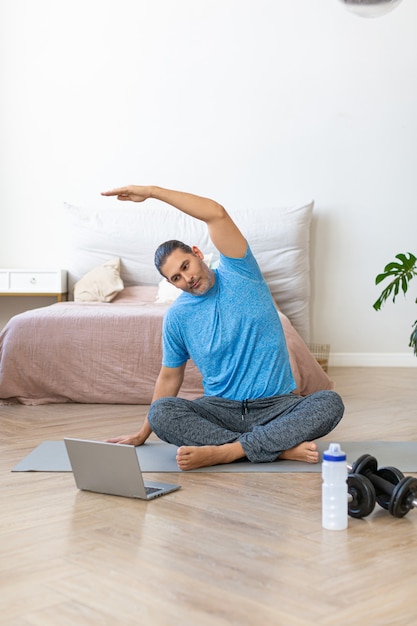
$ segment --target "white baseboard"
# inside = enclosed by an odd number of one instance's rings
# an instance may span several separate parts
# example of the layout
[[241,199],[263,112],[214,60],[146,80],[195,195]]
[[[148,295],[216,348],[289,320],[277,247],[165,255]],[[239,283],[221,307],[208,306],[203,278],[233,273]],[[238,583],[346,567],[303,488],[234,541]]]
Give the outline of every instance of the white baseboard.
[[417,367],[417,357],[410,353],[331,353],[329,357],[329,366],[340,367]]

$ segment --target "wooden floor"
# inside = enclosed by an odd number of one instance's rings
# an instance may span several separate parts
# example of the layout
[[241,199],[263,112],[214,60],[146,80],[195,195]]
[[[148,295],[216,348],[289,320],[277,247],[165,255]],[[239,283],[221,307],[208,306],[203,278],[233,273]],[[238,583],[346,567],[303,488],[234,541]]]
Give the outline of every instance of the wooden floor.
[[[150,503],[77,491],[71,473],[11,473],[11,468],[41,442],[71,436],[101,439],[137,429],[147,407],[103,405],[64,405],[31,406],[0,406],[1,519],[0,530],[0,623],[6,625],[70,626],[75,625],[227,626],[312,625],[411,625],[417,623],[417,509],[398,520],[379,507],[363,521],[350,518],[347,531],[324,531],[321,526],[321,478],[319,473],[208,474],[169,474],[169,481],[178,483],[184,488]],[[417,440],[417,369],[337,368],[330,372],[346,404],[345,418],[327,440],[338,441],[361,440]],[[147,474],[148,478],[167,480],[167,475]]]

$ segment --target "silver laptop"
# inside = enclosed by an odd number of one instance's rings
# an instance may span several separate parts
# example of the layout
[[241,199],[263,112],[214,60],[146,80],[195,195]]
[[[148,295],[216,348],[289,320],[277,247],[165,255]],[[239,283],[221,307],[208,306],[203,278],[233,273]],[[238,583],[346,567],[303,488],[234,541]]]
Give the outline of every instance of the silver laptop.
[[179,489],[179,485],[156,482],[144,482],[135,446],[69,438],[64,438],[65,444],[76,484],[79,489],[106,494],[149,500]]

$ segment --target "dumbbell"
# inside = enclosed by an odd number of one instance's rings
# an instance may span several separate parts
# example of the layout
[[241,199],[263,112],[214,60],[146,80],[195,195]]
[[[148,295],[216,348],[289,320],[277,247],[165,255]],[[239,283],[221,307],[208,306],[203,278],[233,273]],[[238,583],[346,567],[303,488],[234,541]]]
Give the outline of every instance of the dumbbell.
[[380,506],[386,509],[394,516],[400,518],[404,516],[413,508],[417,508],[417,479],[412,477],[405,477],[399,469],[392,467],[386,467],[378,470],[377,460],[369,454],[365,454],[355,461],[353,465],[348,468],[352,475],[359,475],[368,479],[374,488],[376,496],[376,500]]
[[374,509],[376,501],[376,495],[375,490],[370,480],[366,476],[355,473],[349,473],[347,478],[348,500],[348,513],[351,517],[358,518],[363,518],[370,514]]

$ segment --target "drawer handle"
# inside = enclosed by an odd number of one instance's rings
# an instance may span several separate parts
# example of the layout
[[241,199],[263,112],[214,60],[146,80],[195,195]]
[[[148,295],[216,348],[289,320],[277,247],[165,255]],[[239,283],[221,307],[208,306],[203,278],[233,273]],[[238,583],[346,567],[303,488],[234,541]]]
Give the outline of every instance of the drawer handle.
[[37,282],[35,277],[32,277],[30,281],[31,284],[36,284],[36,282]]

